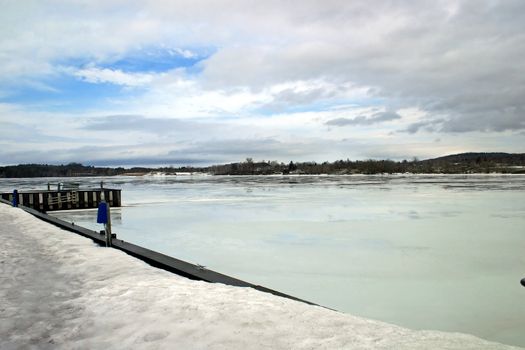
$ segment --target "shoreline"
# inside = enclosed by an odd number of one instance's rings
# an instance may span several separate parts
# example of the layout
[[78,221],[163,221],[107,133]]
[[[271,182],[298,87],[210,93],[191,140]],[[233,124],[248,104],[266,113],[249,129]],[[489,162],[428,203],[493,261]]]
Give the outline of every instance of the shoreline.
[[109,179],[122,177],[123,178],[149,178],[153,179],[172,178],[183,178],[183,179],[195,177],[196,178],[247,178],[251,177],[260,178],[297,178],[320,177],[354,178],[361,177],[390,177],[394,178],[411,177],[456,177],[460,176],[471,177],[525,177],[525,173],[396,173],[358,174],[277,174],[229,175],[217,175],[206,173],[197,173],[199,174],[186,175],[176,174],[150,175],[146,174],[140,175],[127,175],[123,174],[113,175],[100,175],[78,176],[61,176],[39,177],[3,177],[2,179],[13,181],[18,179],[23,180],[54,179]]

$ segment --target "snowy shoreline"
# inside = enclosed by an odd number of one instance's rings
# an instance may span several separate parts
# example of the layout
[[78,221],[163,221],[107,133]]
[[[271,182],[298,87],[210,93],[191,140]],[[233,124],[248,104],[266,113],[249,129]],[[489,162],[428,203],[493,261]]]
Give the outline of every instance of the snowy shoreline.
[[43,349],[162,349],[169,348],[192,349],[319,349],[512,349],[513,347],[486,341],[466,334],[431,331],[415,331],[381,322],[369,320],[282,298],[248,288],[234,287],[190,280],[153,267],[122,252],[97,246],[91,241],[43,222],[19,209],[0,204],[0,232],[3,243],[0,252],[0,349],[34,348]]

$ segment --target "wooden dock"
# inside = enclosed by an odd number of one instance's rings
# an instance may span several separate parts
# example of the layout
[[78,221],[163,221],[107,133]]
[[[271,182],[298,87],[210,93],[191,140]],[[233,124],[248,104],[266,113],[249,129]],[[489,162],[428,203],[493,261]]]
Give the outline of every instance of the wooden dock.
[[[104,199],[112,207],[121,207],[121,189],[100,188],[80,189],[60,188],[56,190],[41,190],[21,191],[17,193],[18,204],[34,209],[41,212],[46,212],[56,210],[86,209],[93,208],[97,208],[100,202]],[[12,203],[14,194],[12,193],[1,193],[1,198]]]

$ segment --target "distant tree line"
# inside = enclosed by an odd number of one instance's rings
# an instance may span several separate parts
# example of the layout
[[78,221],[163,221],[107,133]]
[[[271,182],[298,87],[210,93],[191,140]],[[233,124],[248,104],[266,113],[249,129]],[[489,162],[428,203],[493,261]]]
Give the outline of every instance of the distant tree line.
[[387,160],[338,160],[334,162],[292,162],[286,163],[274,161],[254,161],[251,157],[242,162],[204,167],[162,167],[158,168],[136,167],[130,169],[103,167],[85,166],[79,163],[70,163],[66,165],[26,164],[0,167],[0,178],[33,177],[68,177],[91,176],[140,175],[152,172],[161,172],[169,174],[180,172],[202,172],[217,175],[260,175],[283,174],[361,174],[430,173],[454,174],[471,173],[525,173],[525,154],[491,153],[463,153],[433,159],[421,160],[416,159],[399,161]]
[[265,162],[253,162],[250,158],[243,162],[212,166],[206,169],[209,173],[220,175],[247,175],[290,174],[357,174],[432,173],[454,174],[463,173],[525,173],[525,154],[489,153],[463,153],[465,154],[454,155],[420,161],[418,159],[398,161],[388,160],[338,160],[334,162],[301,162],[279,163],[275,161]]
[[85,166],[79,163],[70,163],[66,165],[31,164],[24,164],[12,166],[8,166],[0,167],[0,177],[5,178],[30,177],[65,177],[88,176],[106,176],[119,175],[129,171],[123,168],[113,168],[103,167]]

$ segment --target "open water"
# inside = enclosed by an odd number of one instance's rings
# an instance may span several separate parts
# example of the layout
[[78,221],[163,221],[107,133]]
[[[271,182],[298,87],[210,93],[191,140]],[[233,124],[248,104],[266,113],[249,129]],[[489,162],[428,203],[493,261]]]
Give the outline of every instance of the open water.
[[[470,333],[486,339],[525,347],[525,288],[520,285],[520,279],[525,277],[525,175],[394,175],[390,176],[260,176],[254,177],[216,176],[153,176],[104,178],[106,187],[122,188],[123,207],[112,209],[113,229],[120,238],[178,258],[203,265],[210,269],[268,287],[344,312],[385,321],[415,329],[432,329]],[[3,190],[41,188],[49,181],[79,181],[85,186],[98,186],[100,178],[72,179],[1,179],[0,186]],[[95,210],[54,212],[57,217],[99,230]]]

